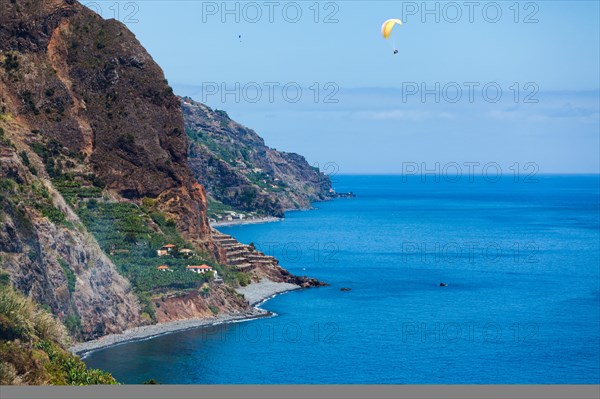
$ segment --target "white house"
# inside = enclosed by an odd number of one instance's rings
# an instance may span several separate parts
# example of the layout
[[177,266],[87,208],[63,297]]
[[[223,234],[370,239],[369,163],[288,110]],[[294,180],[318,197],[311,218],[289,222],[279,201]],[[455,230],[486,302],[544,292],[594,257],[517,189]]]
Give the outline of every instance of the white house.
[[216,276],[216,271],[212,267],[205,264],[197,266],[192,266],[188,265],[187,268],[189,271],[200,274],[203,274],[210,271],[214,272],[215,276]]

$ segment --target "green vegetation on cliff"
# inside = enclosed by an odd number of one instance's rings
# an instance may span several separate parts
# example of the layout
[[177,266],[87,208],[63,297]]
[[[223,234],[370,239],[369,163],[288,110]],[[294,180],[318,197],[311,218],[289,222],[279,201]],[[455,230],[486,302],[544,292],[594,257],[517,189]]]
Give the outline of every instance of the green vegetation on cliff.
[[[186,266],[195,262],[214,263],[210,255],[203,252],[192,258],[174,257],[161,258],[157,256],[156,250],[166,244],[175,244],[179,248],[190,248],[191,244],[184,240],[177,230],[174,221],[168,219],[157,209],[155,200],[148,198],[142,201],[141,206],[131,202],[119,202],[112,199],[103,189],[106,185],[94,174],[81,174],[76,171],[82,166],[83,158],[78,154],[74,154],[55,141],[50,140],[44,145],[37,143],[30,147],[41,157],[54,186],[77,214],[84,225],[95,237],[103,251],[108,254],[123,275],[127,277],[138,292],[149,294],[174,289],[187,289],[196,288],[206,281],[206,276],[188,272]],[[44,203],[40,207],[42,213],[54,222],[68,223],[61,212]],[[171,272],[167,273],[157,270],[157,266],[165,264],[171,268]],[[49,198],[47,190],[39,189],[41,198]]]
[[63,385],[117,384],[116,380],[108,373],[100,370],[90,369],[76,356],[69,353],[66,349],[69,344],[69,339],[64,326],[51,314],[11,287],[7,274],[0,272],[0,384],[5,385],[25,384],[36,385],[48,384]]
[[[198,274],[187,271],[186,266],[194,264],[211,264],[226,282],[235,286],[247,284],[248,277],[245,273],[235,272],[229,267],[218,264],[210,253],[195,250],[191,256],[184,256],[175,251],[172,256],[158,257],[156,250],[167,244],[175,244],[178,249],[193,248],[192,244],[184,239],[177,230],[175,222],[167,217],[157,207],[157,200],[149,198],[143,199],[140,205],[130,202],[118,202],[113,200],[103,188],[104,184],[93,174],[80,175],[76,173],[80,160],[60,149],[52,155],[44,154],[44,164],[54,168],[53,184],[76,213],[87,230],[93,234],[103,251],[108,255],[118,268],[120,273],[130,281],[142,303],[146,318],[156,321],[155,310],[151,303],[150,297],[166,292],[197,289],[210,278],[212,274]],[[158,265],[166,265],[170,268],[168,272],[157,270]],[[64,273],[69,277],[67,268]]]
[[[10,276],[13,287],[53,312],[64,324],[75,339],[86,340],[145,324],[166,314],[164,306],[156,315],[152,299],[158,296],[183,297],[199,289],[210,277],[189,272],[184,268],[189,264],[207,263],[213,265],[226,282],[234,285],[247,283],[250,277],[233,267],[216,265],[213,258],[226,259],[211,238],[211,229],[208,222],[206,192],[189,169],[187,140],[180,101],[173,93],[160,68],[125,25],[115,20],[105,20],[75,0],[50,1],[2,1],[0,30],[0,265]],[[226,285],[209,298],[217,308],[230,298],[231,309],[242,309],[247,305]],[[168,243],[195,250],[195,255],[158,257],[155,250]],[[239,197],[244,201],[262,200],[252,185],[241,190]],[[224,129],[229,125],[227,113],[219,112],[220,122]],[[50,347],[36,348],[51,356],[59,357]],[[170,271],[157,271],[157,265],[170,266]],[[272,209],[270,199],[266,197],[265,208]],[[244,149],[242,158],[252,156]],[[180,317],[176,307],[172,317]]]
[[[191,259],[176,256],[158,257],[155,250],[168,243],[174,244],[181,248],[189,246],[179,235],[175,230],[174,224],[159,213],[150,212],[143,207],[128,203],[109,202],[89,200],[84,203],[78,204],[77,212],[85,225],[94,235],[102,248],[111,258],[124,274],[139,291],[151,292],[169,289],[177,289],[196,288],[207,279],[204,276],[189,272],[185,269],[187,265],[203,262],[211,262],[206,254],[201,255]],[[160,265],[168,265],[173,272],[161,272],[155,268]]]
[[255,213],[262,216],[283,216],[284,210],[308,208],[312,202],[334,198],[338,195],[332,189],[330,177],[326,175],[317,167],[310,165],[305,158],[297,154],[279,151],[268,147],[256,132],[232,120],[224,110],[214,110],[187,97],[181,99],[188,143],[188,162],[197,180],[205,186],[210,197],[209,212],[213,218],[224,215],[230,210]]
[[[168,219],[151,205],[152,200],[143,201],[145,205],[139,206],[133,203],[119,202],[112,200],[102,191],[85,185],[90,183],[80,176],[68,181],[63,177],[54,182],[55,187],[59,190],[75,211],[84,225],[94,236],[103,250],[117,266],[121,274],[128,278],[142,302],[147,317],[155,321],[154,310],[148,298],[155,294],[175,290],[197,289],[203,283],[207,281],[208,275],[200,275],[186,270],[187,265],[201,263],[215,263],[207,253],[201,253],[191,258],[178,256],[158,257],[156,250],[166,244],[175,244],[179,248],[191,247],[190,243],[186,242],[177,231],[174,222]],[[158,265],[168,265],[171,271],[167,272],[157,270]]]
[[[157,201],[149,198],[143,200],[141,206],[131,202],[119,202],[104,189],[105,185],[94,173],[81,173],[84,157],[69,151],[58,142],[52,140],[36,141],[30,148],[40,157],[53,185],[79,217],[82,224],[76,228],[86,228],[95,238],[103,252],[107,254],[118,268],[119,273],[129,280],[142,304],[145,317],[156,322],[155,311],[150,299],[154,295],[171,291],[197,289],[210,278],[210,274],[198,274],[187,271],[186,266],[191,264],[210,263],[220,270],[210,254],[196,251],[194,255],[184,257],[175,252],[174,256],[158,257],[156,250],[166,244],[175,244],[179,248],[192,248],[191,244],[182,238],[174,222],[166,217],[156,206]],[[37,179],[29,184],[4,177],[0,182],[0,196],[5,204],[0,211],[0,219],[5,212],[22,216],[24,223],[31,225],[31,221],[25,216],[25,207],[36,210],[40,216],[71,229],[76,229],[63,212],[55,206],[47,187]],[[72,294],[76,289],[76,277],[69,263],[63,259],[57,259],[64,274],[68,291]],[[63,321],[74,337],[82,326],[79,316],[74,312],[64,316]],[[168,265],[171,271],[167,272],[157,270],[158,265]],[[30,256],[37,258],[43,255],[33,251]]]

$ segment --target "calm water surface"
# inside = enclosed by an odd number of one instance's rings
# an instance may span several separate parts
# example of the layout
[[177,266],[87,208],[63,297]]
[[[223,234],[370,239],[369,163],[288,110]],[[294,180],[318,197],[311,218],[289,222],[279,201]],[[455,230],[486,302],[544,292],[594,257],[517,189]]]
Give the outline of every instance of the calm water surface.
[[[405,182],[396,176],[341,176],[334,179],[337,191],[354,191],[358,197],[315,204],[316,211],[289,212],[284,222],[221,228],[246,243],[254,242],[260,250],[277,257],[292,273],[313,276],[332,284],[328,287],[286,293],[262,305],[278,317],[177,333],[97,351],[84,360],[89,366],[107,369],[121,382],[138,383],[152,378],[167,384],[273,383],[600,383],[599,331],[600,275],[599,176],[541,176],[536,183],[516,183],[507,178],[500,182],[422,183],[416,179]],[[351,288],[349,292],[340,291],[341,286]]]

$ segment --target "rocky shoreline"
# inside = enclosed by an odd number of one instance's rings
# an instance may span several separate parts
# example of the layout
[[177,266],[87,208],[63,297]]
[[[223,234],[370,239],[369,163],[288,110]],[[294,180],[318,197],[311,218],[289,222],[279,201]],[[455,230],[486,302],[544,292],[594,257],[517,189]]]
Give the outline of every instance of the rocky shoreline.
[[73,353],[83,357],[91,352],[113,346],[130,342],[148,339],[162,335],[195,328],[207,327],[220,324],[245,321],[258,318],[272,316],[272,313],[257,306],[281,293],[302,288],[298,285],[287,283],[279,283],[268,280],[263,280],[258,283],[254,283],[238,289],[239,293],[243,294],[253,308],[235,314],[224,314],[209,318],[180,320],[176,321],[132,328],[118,334],[111,334],[89,341],[75,344],[68,349]]

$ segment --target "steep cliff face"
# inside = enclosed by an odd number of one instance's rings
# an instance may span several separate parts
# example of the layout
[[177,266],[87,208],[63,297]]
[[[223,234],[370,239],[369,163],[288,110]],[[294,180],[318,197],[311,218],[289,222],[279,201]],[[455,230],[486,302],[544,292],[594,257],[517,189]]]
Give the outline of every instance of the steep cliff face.
[[[127,280],[118,274],[114,264],[104,254],[92,236],[88,233],[47,180],[35,176],[26,168],[13,143],[1,127],[0,149],[0,264],[3,271],[8,272],[15,287],[32,298],[50,308],[69,328],[76,338],[88,339],[114,332],[119,332],[128,327],[143,324],[144,320],[140,316],[140,306]],[[13,137],[23,132],[12,124]]]
[[266,146],[262,138],[253,131],[231,120],[224,111],[216,111],[189,98],[183,98],[182,103],[186,129],[189,139],[189,162],[195,176],[207,189],[209,194],[213,199],[237,210],[258,212],[266,215],[283,216],[284,210],[308,208],[311,202],[334,198],[337,194],[333,191],[330,178],[308,163],[301,155],[274,150]]
[[206,199],[203,187],[196,182],[187,165],[187,143],[180,104],[167,83],[161,70],[125,26],[114,20],[106,21],[77,2],[69,0],[0,0],[0,148],[2,160],[0,171],[1,191],[0,266],[9,273],[14,286],[53,310],[77,338],[88,339],[148,322],[141,314],[140,305],[127,280],[117,273],[117,269],[55,188],[58,181],[65,187],[84,184],[83,191],[101,190],[104,200],[139,203],[145,198],[153,200],[155,209],[174,222],[182,235],[200,247],[211,248]]
[[199,291],[195,291],[176,293],[153,298],[153,302],[156,308],[156,314],[159,322],[166,322],[197,318],[210,318],[220,313],[231,314],[249,310],[250,307],[244,297],[236,293],[234,289],[226,285],[210,284],[205,284]]
[[[201,182],[215,183],[213,195],[247,207],[264,209],[264,213],[281,214],[284,209],[307,205],[308,201],[330,197],[330,182],[300,156],[269,150],[255,133],[236,124],[225,116],[195,103],[189,126],[215,133],[214,143],[228,143],[225,152],[214,152],[208,144],[193,143],[206,154],[192,162],[206,162],[212,166],[197,169],[195,177],[188,164],[188,146],[180,100],[173,94],[160,69],[125,26],[114,20],[105,21],[73,0],[0,0],[0,272],[7,272],[12,286],[53,312],[77,339],[87,340],[143,324],[193,317],[208,317],[217,312],[241,312],[250,305],[231,288],[263,277],[310,286],[318,283],[290,275],[273,260],[243,247],[231,237],[217,243],[207,218],[207,197]],[[187,265],[212,264],[224,280],[188,272]],[[176,251],[160,258],[156,250],[169,242],[174,247],[190,249],[192,256]],[[249,168],[261,169],[261,180],[245,174]],[[246,166],[235,166],[241,153]],[[171,272],[162,272],[157,266],[167,264]],[[264,187],[267,180],[279,189]],[[239,145],[226,140],[237,138]],[[227,154],[235,150],[233,161]]]
[[[17,1],[1,0],[2,18],[0,29],[0,79],[1,83],[0,110],[34,129],[46,142],[54,140],[84,161],[79,170],[93,173],[112,191],[122,198],[138,201],[145,197],[157,198],[161,209],[170,215],[187,238],[204,244],[210,235],[206,217],[206,200],[204,190],[191,176],[187,163],[187,144],[179,100],[172,92],[161,70],[129,30],[118,21],[103,19],[75,1]],[[29,145],[37,138],[29,137]]]

